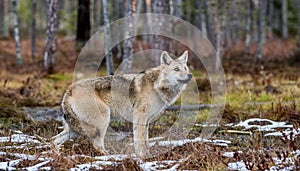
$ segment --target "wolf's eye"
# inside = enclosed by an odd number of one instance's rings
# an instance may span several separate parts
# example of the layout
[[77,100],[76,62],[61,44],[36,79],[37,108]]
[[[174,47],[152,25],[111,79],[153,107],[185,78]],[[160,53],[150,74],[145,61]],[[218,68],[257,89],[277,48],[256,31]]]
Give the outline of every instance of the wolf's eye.
[[174,71],[180,71],[180,69],[179,68],[175,68]]

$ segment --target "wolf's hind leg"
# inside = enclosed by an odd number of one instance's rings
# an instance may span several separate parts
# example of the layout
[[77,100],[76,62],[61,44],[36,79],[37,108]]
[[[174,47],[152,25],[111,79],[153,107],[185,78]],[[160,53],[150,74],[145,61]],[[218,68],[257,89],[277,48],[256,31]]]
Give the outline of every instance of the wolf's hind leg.
[[57,150],[59,146],[63,144],[66,140],[70,139],[74,139],[78,137],[79,135],[79,134],[75,132],[67,125],[65,125],[65,127],[63,131],[57,135],[51,138],[51,142],[55,147]]

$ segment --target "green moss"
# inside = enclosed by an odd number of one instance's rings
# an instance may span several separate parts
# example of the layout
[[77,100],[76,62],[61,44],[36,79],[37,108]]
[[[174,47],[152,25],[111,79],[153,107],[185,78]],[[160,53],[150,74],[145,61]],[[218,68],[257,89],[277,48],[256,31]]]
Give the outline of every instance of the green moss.
[[69,73],[67,74],[53,74],[48,76],[48,78],[53,80],[56,81],[68,81],[72,80],[73,76],[73,74]]

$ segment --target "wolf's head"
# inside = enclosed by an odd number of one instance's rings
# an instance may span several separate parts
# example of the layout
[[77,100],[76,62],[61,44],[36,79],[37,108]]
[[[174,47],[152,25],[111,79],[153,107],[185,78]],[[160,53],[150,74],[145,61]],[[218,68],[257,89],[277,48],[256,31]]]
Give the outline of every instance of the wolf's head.
[[161,55],[160,62],[161,60],[162,72],[164,73],[162,73],[167,80],[173,84],[186,84],[191,80],[192,76],[187,65],[188,56],[188,52],[186,51],[179,57],[177,59],[173,60],[165,50]]

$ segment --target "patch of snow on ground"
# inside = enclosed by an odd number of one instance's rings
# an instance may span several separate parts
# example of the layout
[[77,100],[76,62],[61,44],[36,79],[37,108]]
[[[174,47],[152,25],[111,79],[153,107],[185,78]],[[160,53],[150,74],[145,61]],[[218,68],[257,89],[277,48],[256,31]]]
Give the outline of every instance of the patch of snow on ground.
[[36,137],[23,134],[13,134],[13,135],[5,137],[0,137],[0,142],[2,143],[6,142],[21,143],[37,143],[37,144],[41,142],[37,140],[36,141]]
[[226,157],[233,158],[235,153],[240,153],[241,155],[242,151],[238,151],[236,152],[225,152],[222,156]]
[[4,156],[8,156],[6,155],[16,157],[22,159],[23,159],[26,160],[24,159],[32,160],[36,159],[36,156],[32,155],[24,154],[16,153],[12,153],[0,152],[0,155]]
[[296,129],[292,129],[291,131],[291,129],[283,131],[282,132],[278,131],[270,133],[268,133],[264,135],[265,137],[270,136],[283,136],[284,133],[286,135],[289,140],[290,138],[291,133],[293,133],[292,139],[294,140],[296,136],[300,135],[300,129],[299,127],[296,131]]
[[234,162],[228,163],[228,165],[227,169],[230,170],[235,170],[244,171],[248,171],[248,169],[246,167],[245,163],[242,161],[238,161],[240,162]]
[[156,145],[168,147],[166,146],[181,146],[187,143],[203,142],[210,143],[221,146],[229,146],[227,145],[231,143],[231,141],[225,140],[210,140],[202,138],[198,138],[200,137],[193,139],[174,140],[168,141],[162,141],[149,143],[149,145],[150,147]]
[[[244,127],[246,131],[247,130],[253,128],[257,128],[259,132],[260,131],[272,131],[277,128],[291,128],[294,126],[292,125],[288,125],[284,122],[277,122],[267,119],[255,118],[251,118],[241,122],[233,126],[234,127]],[[249,124],[255,122],[259,122],[257,123],[264,122],[270,123],[266,125],[254,124]]]
[[134,157],[132,156],[127,155],[123,155],[119,154],[121,155],[113,155],[99,156],[93,157],[97,160],[104,160],[102,161],[113,160],[120,161],[130,157]]
[[[177,170],[177,167],[179,167],[179,164],[175,164],[179,161],[170,160],[167,160],[163,161],[158,161],[148,162],[144,162],[140,163],[140,168],[141,166],[142,170],[146,171],[153,170],[160,170],[164,169],[166,171],[166,170],[169,171]],[[174,165],[171,168],[167,169],[167,167],[171,167],[169,166]]]
[[6,162],[0,162],[0,170],[15,170],[17,169],[12,166],[14,166],[18,164],[18,163],[22,161],[21,159],[16,159],[18,160],[13,160]]

